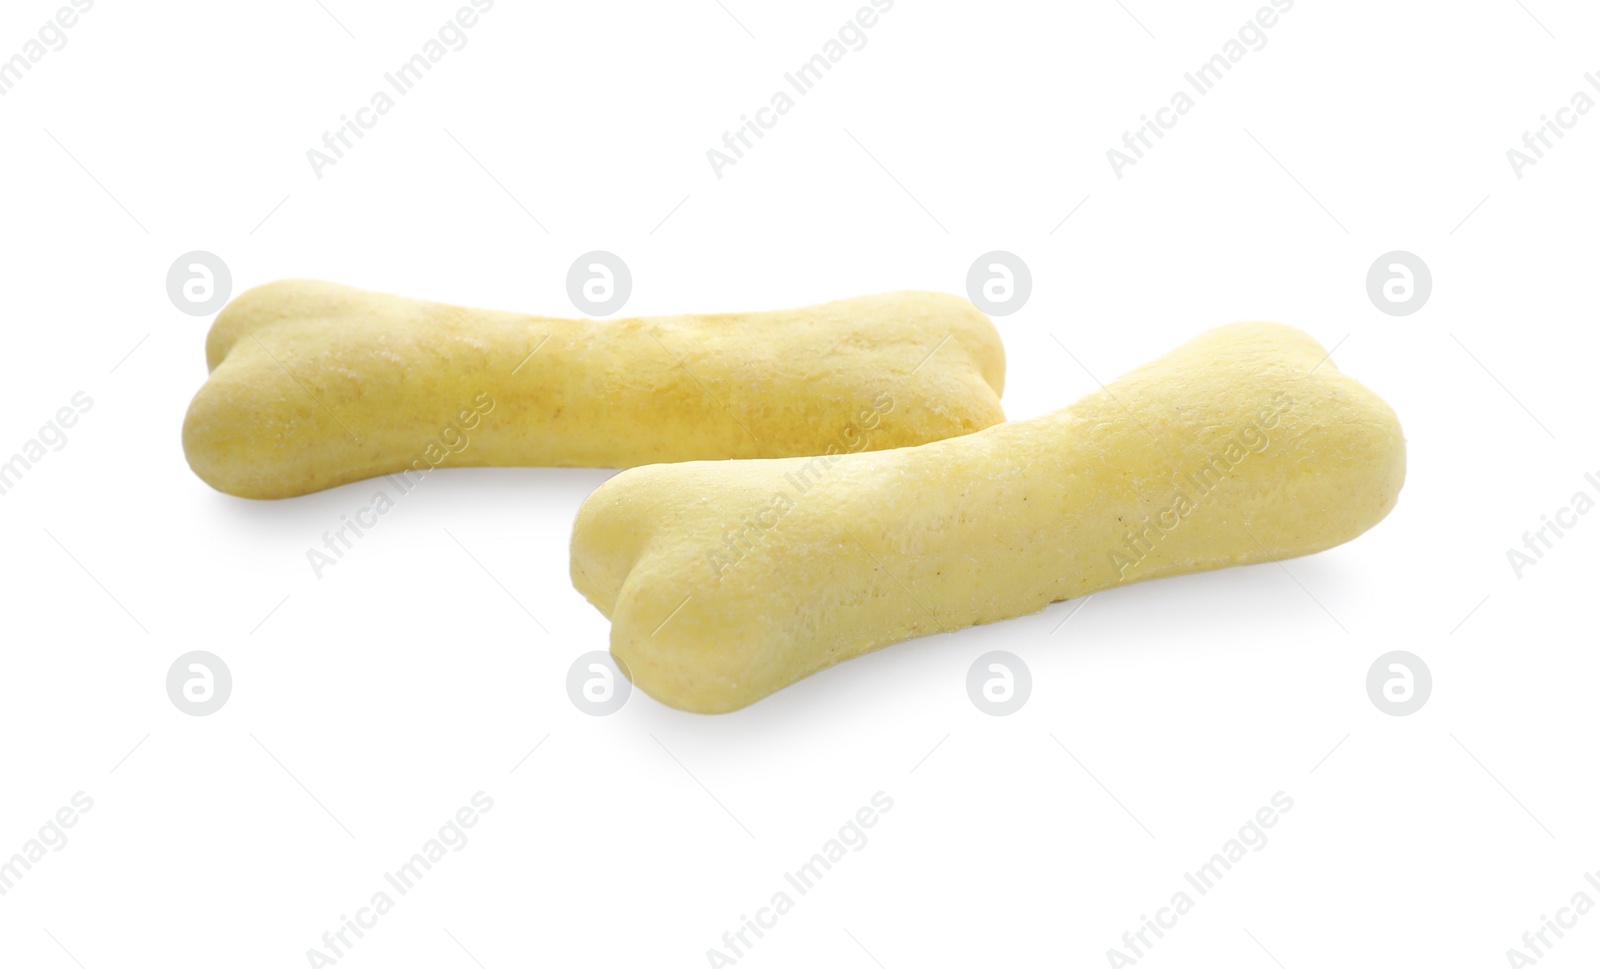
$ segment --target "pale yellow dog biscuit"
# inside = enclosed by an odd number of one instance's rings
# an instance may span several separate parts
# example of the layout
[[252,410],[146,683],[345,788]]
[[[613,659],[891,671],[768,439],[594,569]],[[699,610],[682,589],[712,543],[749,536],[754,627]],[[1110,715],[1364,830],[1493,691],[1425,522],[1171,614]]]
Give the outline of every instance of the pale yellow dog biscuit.
[[834,663],[909,638],[1032,613],[1051,603],[1138,580],[1309,554],[1348,541],[1379,522],[1395,504],[1405,473],[1405,444],[1397,418],[1381,398],[1340,372],[1315,340],[1293,328],[1271,323],[1240,323],[1212,330],[1062,411],[923,446],[826,458],[691,463],[626,470],[603,485],[580,508],[571,545],[574,586],[612,620],[611,650],[640,689],[668,705],[697,712],[733,711]]
[[189,407],[183,430],[184,451],[194,472],[218,490],[252,499],[294,496],[386,473],[426,471],[438,465],[620,467],[685,460],[813,455],[902,447],[964,434],[1001,422],[1004,352],[992,322],[964,299],[945,294],[906,292],[850,299],[787,311],[602,320],[550,318],[429,303],[312,281],[283,281],[244,292],[218,315],[206,343],[211,375]]

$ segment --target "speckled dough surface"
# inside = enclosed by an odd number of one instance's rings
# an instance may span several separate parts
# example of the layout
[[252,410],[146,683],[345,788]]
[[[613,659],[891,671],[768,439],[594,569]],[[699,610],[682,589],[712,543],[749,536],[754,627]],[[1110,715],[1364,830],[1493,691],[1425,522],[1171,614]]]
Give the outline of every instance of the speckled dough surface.
[[655,462],[849,453],[919,444],[976,431],[1004,420],[999,401],[1004,379],[1004,353],[993,324],[964,298],[904,291],[784,311],[602,320],[550,318],[447,306],[310,281],[282,281],[247,291],[220,312],[206,341],[210,377],[194,398],[183,425],[184,450],[194,472],[218,490],[252,499],[293,496],[387,473],[471,465],[628,467]]
[[612,621],[611,650],[641,689],[670,706],[703,713],[735,710],[823,668],[900,640],[1036,612],[1050,603],[1138,580],[1305,555],[1349,541],[1379,522],[1395,504],[1405,475],[1405,445],[1397,417],[1382,399],[1339,371],[1319,343],[1298,330],[1274,323],[1240,323],[1212,330],[1062,411],[923,446],[830,458],[703,462],[632,469],[605,482],[581,507],[572,538],[572,577],[577,588]]

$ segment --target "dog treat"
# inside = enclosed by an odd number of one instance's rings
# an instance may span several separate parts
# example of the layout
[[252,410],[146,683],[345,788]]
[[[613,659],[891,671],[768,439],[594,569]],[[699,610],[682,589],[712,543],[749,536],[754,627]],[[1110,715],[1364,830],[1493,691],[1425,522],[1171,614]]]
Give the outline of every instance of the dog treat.
[[977,431],[1002,421],[1003,349],[992,323],[962,297],[905,291],[784,311],[601,320],[551,318],[447,306],[310,281],[283,281],[244,292],[219,314],[206,341],[210,376],[191,403],[183,428],[184,452],[197,475],[219,491],[250,498],[284,498],[388,473],[414,474],[440,465],[627,467],[654,462],[831,454],[904,447]]
[[1306,555],[1349,541],[1380,521],[1395,504],[1405,473],[1405,445],[1397,417],[1382,399],[1340,372],[1313,338],[1274,323],[1241,323],[1214,329],[1061,411],[944,441],[878,453],[646,467],[623,472],[602,485],[581,507],[572,536],[572,578],[577,589],[612,621],[611,651],[642,691],[675,708],[708,713],[736,710],[825,667],[901,640],[1036,612],[1050,603],[1145,579]]

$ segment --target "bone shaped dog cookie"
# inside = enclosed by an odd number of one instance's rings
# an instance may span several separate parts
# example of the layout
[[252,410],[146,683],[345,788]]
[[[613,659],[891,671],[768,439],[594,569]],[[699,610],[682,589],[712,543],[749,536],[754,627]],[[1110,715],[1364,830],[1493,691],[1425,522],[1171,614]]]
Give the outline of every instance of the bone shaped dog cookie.
[[1002,421],[1003,349],[992,323],[963,298],[943,294],[906,292],[864,297],[786,311],[606,320],[567,319],[458,308],[310,281],[284,281],[244,292],[220,313],[206,342],[210,377],[192,401],[182,429],[185,453],[196,474],[218,490],[248,498],[284,498],[383,474],[458,465],[631,467],[638,464],[704,459],[809,455],[902,447],[968,433]]
[[705,713],[736,710],[822,668],[901,640],[1037,612],[1047,604],[1144,579],[1305,555],[1351,540],[1381,520],[1396,502],[1405,473],[1405,445],[1396,415],[1381,398],[1337,370],[1317,341],[1293,328],[1273,323],[1241,323],[1214,329],[1060,412],[918,447],[813,458],[688,463],[626,470],[599,487],[580,508],[571,542],[573,584],[612,622],[611,650],[640,689],[670,706]]

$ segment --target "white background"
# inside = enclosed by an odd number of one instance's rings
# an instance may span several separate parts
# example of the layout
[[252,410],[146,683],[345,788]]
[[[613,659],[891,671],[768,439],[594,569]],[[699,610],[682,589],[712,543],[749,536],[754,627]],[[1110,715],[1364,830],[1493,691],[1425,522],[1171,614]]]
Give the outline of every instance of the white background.
[[[6,303],[0,458],[17,450],[79,390],[94,407],[0,502],[6,574],[0,680],[0,857],[18,850],[79,790],[94,798],[69,837],[0,899],[0,964],[22,966],[296,966],[480,789],[494,810],[338,964],[354,966],[697,965],[879,790],[894,809],[738,963],[753,966],[1097,965],[1279,790],[1293,811],[1142,960],[1150,966],[1493,966],[1576,893],[1598,868],[1593,594],[1600,515],[1588,516],[1518,580],[1505,555],[1600,472],[1594,417],[1597,110],[1518,180],[1505,153],[1600,71],[1600,11],[1574,0],[1300,3],[1120,181],[1105,154],[1254,15],[1253,2],[917,3],[903,0],[742,161],[715,177],[705,154],[853,16],[857,3],[762,4],[747,0],[525,5],[504,0],[345,159],[316,178],[305,154],[451,18],[453,2],[194,3],[97,4],[1,101],[0,255]],[[454,470],[432,476],[319,581],[304,552],[371,496],[367,484],[266,504],[213,493],[186,468],[178,436],[211,321],[177,312],[163,282],[180,253],[217,252],[242,288],[297,275],[470,305],[569,315],[566,268],[591,248],[618,252],[635,275],[627,314],[779,308],[898,288],[962,292],[971,261],[993,248],[1017,252],[1033,269],[1032,299],[998,323],[1008,349],[1007,415],[1048,413],[1214,324],[1277,319],[1309,330],[1402,417],[1410,475],[1395,512],[1359,541],[1308,559],[1140,584],[1004,623],[903,644],[831,669],[732,716],[684,715],[637,694],[617,716],[586,717],[564,693],[571,661],[607,644],[608,625],[568,583],[569,523],[607,470]],[[1412,717],[1387,717],[1366,696],[1367,667],[1393,648],[1417,652],[1433,671],[1433,697]],[[225,658],[235,690],[218,714],[186,717],[165,694],[167,666],[193,648]],[[967,667],[992,648],[1025,658],[1035,690],[1019,714],[990,718],[967,699]],[[1368,265],[1396,248],[1427,260],[1435,290],[1414,316],[1382,315],[1364,291]],[[21,51],[56,5],[19,0],[0,11],[0,58]],[[1587,965],[1600,956],[1600,912],[1588,913],[1540,965]]]

